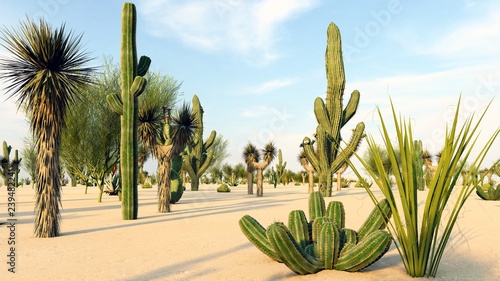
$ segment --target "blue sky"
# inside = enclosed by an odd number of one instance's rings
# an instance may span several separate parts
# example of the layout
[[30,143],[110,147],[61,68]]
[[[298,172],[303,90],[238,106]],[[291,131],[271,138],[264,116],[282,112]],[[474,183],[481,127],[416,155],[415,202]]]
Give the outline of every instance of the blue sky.
[[[389,117],[389,96],[400,114],[412,120],[415,138],[422,139],[431,152],[439,151],[443,141],[442,135],[460,95],[463,99],[462,116],[481,111],[500,91],[500,3],[496,1],[449,0],[445,1],[397,1],[257,0],[252,1],[234,0],[138,0],[137,52],[152,57],[151,70],[167,74],[182,82],[181,99],[190,101],[194,94],[198,95],[205,110],[204,123],[207,137],[210,130],[215,130],[230,142],[228,164],[240,163],[242,148],[249,140],[260,148],[271,139],[281,148],[290,169],[299,172],[300,166],[296,159],[302,139],[315,131],[316,123],[313,111],[313,102],[316,97],[325,97],[326,83],[324,61],[327,25],[333,21],[339,26],[342,36],[346,81],[345,100],[355,88],[361,92],[361,100],[356,116],[343,128],[343,138],[348,139],[352,128],[359,122],[365,122],[367,133],[378,139],[380,122],[375,112],[377,106]],[[103,55],[112,56],[118,63],[120,39],[121,1],[40,0],[36,1],[3,0],[0,5],[0,23],[2,28],[16,28],[26,17],[35,18],[43,17],[57,27],[62,23],[75,32],[84,34],[85,49],[95,58],[93,65],[101,65]],[[22,113],[17,111],[13,100],[6,100],[2,91],[0,102],[0,139],[20,149],[23,137],[28,134],[28,126]],[[500,100],[496,97],[493,102],[481,128],[480,147],[499,125]],[[489,165],[500,157],[500,141],[496,142],[484,165]],[[155,163],[149,163],[146,169],[155,170]]]

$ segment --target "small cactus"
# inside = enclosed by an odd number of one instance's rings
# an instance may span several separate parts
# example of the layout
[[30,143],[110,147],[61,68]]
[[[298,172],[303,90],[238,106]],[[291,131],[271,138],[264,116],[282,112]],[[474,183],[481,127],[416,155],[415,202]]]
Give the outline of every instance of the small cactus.
[[312,274],[324,269],[331,269],[351,272],[358,271],[370,265],[378,260],[388,251],[392,241],[390,234],[384,230],[386,222],[392,214],[386,199],[380,201],[357,232],[344,227],[345,221],[345,211],[342,202],[332,201],[325,209],[325,202],[320,192],[311,192],[309,200],[309,222],[302,210],[294,210],[289,214],[288,229],[282,222],[275,222],[266,229],[261,225],[252,216],[246,215],[240,219],[239,224],[244,235],[261,251],[275,261],[282,262],[293,271],[299,274]]
[[499,201],[500,199],[500,184],[497,185],[496,188],[492,185],[488,184],[483,185],[485,186],[476,186],[476,193],[481,199],[486,200]]

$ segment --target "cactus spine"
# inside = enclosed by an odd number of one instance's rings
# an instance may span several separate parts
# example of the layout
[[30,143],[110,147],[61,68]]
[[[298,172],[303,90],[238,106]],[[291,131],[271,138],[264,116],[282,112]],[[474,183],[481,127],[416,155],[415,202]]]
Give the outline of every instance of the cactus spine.
[[370,265],[382,257],[389,249],[392,240],[389,233],[383,229],[386,222],[390,217],[391,213],[386,198],[380,201],[357,232],[351,229],[344,228],[345,214],[342,202],[332,201],[325,212],[325,201],[319,192],[312,192],[309,199],[309,222],[302,210],[293,210],[289,216],[288,229],[282,222],[276,222],[270,225],[266,231],[255,219],[248,215],[241,218],[239,223],[242,231],[245,235],[256,247],[275,261],[282,262],[293,271],[299,274],[306,274],[315,273],[323,269],[331,269],[347,271],[358,271]]
[[[339,170],[358,147],[364,134],[364,123],[360,122],[353,131],[352,137],[344,149],[339,148],[342,142],[340,131],[345,124],[354,116],[359,102],[360,94],[357,90],[353,91],[345,108],[343,108],[343,98],[345,83],[345,78],[341,47],[341,41],[339,29],[335,24],[331,23],[328,28],[327,35],[327,45],[325,57],[326,73],[328,83],[326,94],[326,103],[319,97],[314,100],[314,111],[318,124],[315,137],[316,141],[311,141],[308,137],[304,138],[302,145],[307,158],[318,174],[319,178],[319,189],[324,197],[330,197],[332,190],[332,182],[333,174]],[[313,143],[316,143],[316,149],[313,149]]]
[[199,125],[195,130],[194,138],[191,144],[187,149],[187,152],[184,156],[184,167],[188,173],[191,179],[191,191],[198,191],[199,187],[200,178],[210,166],[212,163],[214,151],[212,147],[216,137],[216,132],[214,129],[204,143],[203,138],[203,109],[198,98],[195,94],[192,99],[192,111],[196,119],[199,123]]
[[142,56],[137,64],[136,39],[136,23],[137,19],[135,5],[131,3],[124,3],[122,11],[122,31],[121,54],[120,62],[121,66],[121,95],[116,94],[108,94],[107,101],[111,109],[115,112],[121,115],[120,167],[120,171],[122,179],[122,215],[123,219],[128,220],[136,219],[138,211],[137,184],[138,169],[137,142],[138,96],[145,90],[147,80],[143,77],[146,73],[152,60],[145,56]]

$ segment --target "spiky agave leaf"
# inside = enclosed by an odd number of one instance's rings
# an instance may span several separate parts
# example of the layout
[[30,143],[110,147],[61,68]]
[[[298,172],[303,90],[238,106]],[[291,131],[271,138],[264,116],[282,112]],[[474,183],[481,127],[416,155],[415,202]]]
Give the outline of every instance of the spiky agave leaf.
[[163,118],[161,107],[149,104],[145,104],[139,109],[138,118],[138,137],[141,142],[148,148],[153,151],[155,146],[163,142],[161,139],[162,136]]
[[269,163],[273,161],[275,158],[277,154],[277,150],[273,142],[271,141],[265,145],[264,149],[262,149],[263,159],[265,161]]
[[190,143],[194,136],[195,130],[199,125],[199,121],[193,113],[191,108],[188,104],[184,103],[178,111],[176,115],[172,116],[171,121],[171,134],[172,142],[175,148],[173,148],[177,153],[172,152],[176,155],[182,151],[186,145]]

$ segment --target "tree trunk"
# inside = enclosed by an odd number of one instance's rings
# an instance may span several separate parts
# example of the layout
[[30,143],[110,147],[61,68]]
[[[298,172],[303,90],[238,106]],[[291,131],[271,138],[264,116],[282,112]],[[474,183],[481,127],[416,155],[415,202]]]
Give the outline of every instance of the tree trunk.
[[163,213],[170,212],[170,172],[171,168],[170,155],[172,149],[172,145],[167,146],[162,146],[158,147],[157,151],[158,169],[157,173],[158,195],[158,212]]
[[345,163],[337,172],[337,191],[341,191],[342,186],[341,175],[346,171],[347,167],[347,163]]
[[[191,175],[191,191],[197,191],[199,190],[200,178],[199,179],[198,175]],[[185,176],[184,177],[184,179],[182,180],[185,184]],[[185,175],[185,174],[183,171],[182,174]]]
[[257,171],[257,194],[256,192],[257,197],[262,197],[263,195],[263,169],[258,168]]
[[253,194],[253,172],[248,172],[247,175],[248,192],[248,194]]
[[59,232],[60,228],[59,223],[60,213],[59,208],[61,204],[60,181],[59,151],[60,139],[60,133],[55,132],[60,125],[49,122],[44,130],[38,133],[38,140],[36,143],[38,153],[37,156],[37,176],[35,212],[35,226],[34,233],[35,237],[41,237],[46,238],[59,236]]

